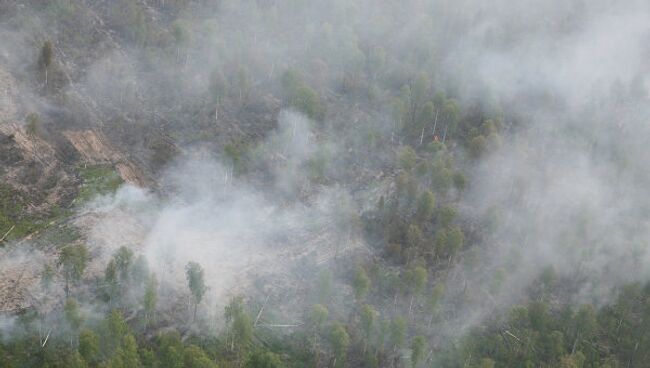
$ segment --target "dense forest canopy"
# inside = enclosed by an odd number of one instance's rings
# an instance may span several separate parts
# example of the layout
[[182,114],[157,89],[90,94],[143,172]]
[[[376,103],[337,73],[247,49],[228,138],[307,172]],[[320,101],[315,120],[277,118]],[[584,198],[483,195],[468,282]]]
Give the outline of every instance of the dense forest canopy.
[[0,8],[0,367],[416,367],[574,367],[581,368],[650,367],[650,173],[645,158],[650,136],[650,5],[647,1],[419,0],[394,1],[218,0],[6,0]]

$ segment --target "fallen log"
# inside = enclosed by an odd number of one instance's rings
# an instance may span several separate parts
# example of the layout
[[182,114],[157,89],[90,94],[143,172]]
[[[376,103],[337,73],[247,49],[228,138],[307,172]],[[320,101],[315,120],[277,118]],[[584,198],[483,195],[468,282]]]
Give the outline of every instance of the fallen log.
[[2,237],[1,239],[0,237],[0,242],[3,242],[10,233],[14,230],[15,226],[16,225],[12,225],[12,226]]

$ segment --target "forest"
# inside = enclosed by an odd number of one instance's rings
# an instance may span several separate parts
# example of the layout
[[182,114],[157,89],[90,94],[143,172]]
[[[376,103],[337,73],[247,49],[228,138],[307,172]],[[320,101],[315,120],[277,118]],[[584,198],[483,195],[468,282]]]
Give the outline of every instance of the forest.
[[132,368],[429,367],[454,368],[626,368],[650,366],[650,172],[645,161],[650,134],[650,2],[631,0],[615,4],[607,0],[493,1],[410,0],[400,1],[336,0],[325,2],[303,0],[0,0],[0,367]]

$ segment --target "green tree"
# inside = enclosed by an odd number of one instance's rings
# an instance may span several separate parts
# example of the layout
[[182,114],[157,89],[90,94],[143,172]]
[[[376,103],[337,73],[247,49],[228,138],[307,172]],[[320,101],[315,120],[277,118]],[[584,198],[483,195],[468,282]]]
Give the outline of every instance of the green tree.
[[400,317],[395,317],[390,324],[390,338],[389,336],[390,343],[394,351],[396,351],[402,347],[404,343],[404,341],[406,334],[406,323],[404,319]]
[[71,346],[74,346],[74,342],[81,327],[83,323],[83,317],[79,309],[78,303],[73,298],[68,298],[64,306],[64,313],[66,321],[70,330],[70,340]]
[[582,368],[586,359],[584,354],[579,351],[574,354],[562,356],[560,359],[560,363],[559,368]]
[[240,105],[244,106],[250,95],[251,90],[252,86],[252,82],[250,74],[246,68],[241,65],[238,70],[237,77],[237,83],[239,94],[239,99]]
[[172,23],[172,33],[174,37],[176,48],[176,62],[184,62],[185,57],[181,56],[182,50],[186,49],[190,43],[191,38],[190,33],[187,28],[188,28],[186,23],[180,20],[177,20]]
[[159,355],[160,368],[183,368],[184,364],[184,350],[179,333],[176,331],[160,335],[158,339],[158,345],[160,348],[158,353]]
[[320,98],[316,92],[310,87],[305,84],[299,72],[294,69],[290,69],[282,76],[282,83],[284,91],[288,104],[293,107],[302,112],[311,118],[319,120],[323,118],[325,114],[325,109],[320,100]]
[[104,284],[105,290],[108,296],[110,306],[114,305],[113,304],[113,300],[118,297],[119,291],[119,284],[117,272],[117,268],[115,260],[111,259],[108,263],[105,270],[104,275]]
[[143,285],[146,287],[146,283],[150,281],[150,274],[149,267],[148,263],[146,259],[143,255],[139,255],[132,264],[130,272],[130,276],[132,284],[139,287]]
[[334,362],[333,364],[335,367],[342,366],[349,347],[350,341],[349,335],[343,326],[339,324],[335,324],[332,328],[330,335],[330,343],[334,356]]
[[367,348],[367,346],[370,341],[372,334],[375,320],[377,315],[377,311],[370,305],[364,305],[361,310],[360,317],[362,330],[364,334],[364,353]]
[[454,220],[457,213],[456,209],[450,206],[445,206],[440,208],[436,215],[438,224],[443,228],[449,228]]
[[26,122],[27,122],[25,130],[26,130],[27,135],[31,136],[32,137],[38,136],[40,129],[40,118],[38,114],[34,113],[30,113],[26,118]]
[[246,350],[251,343],[253,336],[253,327],[252,322],[249,315],[244,310],[235,316],[231,329],[232,329],[233,341],[235,342],[235,346],[239,360],[243,357]]
[[216,368],[218,367],[201,348],[195,345],[188,345],[184,350],[184,368]]
[[353,281],[353,287],[355,294],[356,299],[359,303],[364,299],[368,293],[371,284],[370,280],[365,271],[362,267],[358,267]]
[[185,266],[186,273],[186,277],[188,284],[192,297],[194,307],[193,312],[193,320],[196,318],[197,308],[201,301],[204,295],[207,290],[204,279],[204,270],[198,263],[194,262],[190,262]]
[[145,317],[145,327],[149,324],[154,315],[156,309],[157,299],[157,281],[153,273],[148,279],[145,287],[145,291],[143,301],[143,305]]
[[485,137],[481,135],[472,138],[469,143],[469,152],[471,157],[475,159],[479,158],[481,155],[485,150],[487,145],[487,141]]
[[55,274],[55,272],[51,265],[47,264],[46,264],[41,274],[41,285],[43,289],[43,290],[47,292],[51,287]]
[[422,223],[428,222],[431,218],[435,207],[435,196],[432,192],[427,190],[421,194],[418,201],[418,205],[416,213],[416,216],[419,222]]
[[478,368],[494,368],[495,366],[495,361],[489,358],[482,358],[479,363]]
[[431,327],[431,323],[438,313],[440,301],[444,293],[444,283],[438,283],[432,290],[427,301],[427,308],[430,316],[428,326]]
[[70,285],[80,280],[86,267],[89,258],[87,248],[81,244],[73,245],[67,246],[62,249],[58,259],[58,266],[61,268],[65,282],[65,290],[66,296],[69,296]]
[[428,275],[427,270],[420,266],[417,266],[405,272],[405,281],[411,296],[410,304],[409,309],[409,317],[411,314],[413,303],[415,297],[421,295],[426,286],[428,279]]
[[327,308],[321,304],[317,304],[312,307],[309,317],[310,324],[316,334],[321,330],[328,317],[329,312]]
[[332,278],[332,273],[328,270],[324,270],[320,272],[318,280],[318,296],[320,304],[325,304],[329,300],[331,292]]
[[448,232],[447,237],[447,241],[446,248],[447,252],[450,256],[454,256],[462,247],[464,242],[464,236],[462,230],[458,227],[454,227]]
[[400,168],[406,171],[409,171],[415,167],[418,158],[417,154],[414,149],[410,146],[405,146],[400,149],[398,156],[398,163]]
[[137,348],[137,344],[134,337],[129,334],[124,337],[121,345],[116,352],[115,356],[111,362],[111,368],[138,368],[142,367]]
[[41,49],[38,64],[44,74],[45,78],[45,83],[46,89],[48,84],[48,73],[54,57],[53,46],[50,41],[45,41]]
[[436,258],[437,258],[442,255],[445,251],[447,247],[448,241],[448,231],[445,229],[441,229],[437,231],[436,230],[434,241],[435,254]]
[[253,326],[250,318],[244,307],[243,297],[234,297],[225,308],[225,314],[226,322],[230,323],[229,334],[231,338],[231,342],[230,351],[236,351],[240,358],[250,343],[253,336]]
[[120,311],[113,309],[104,320],[102,325],[101,344],[100,343],[104,357],[110,357],[119,348],[123,338],[129,331],[128,327]]
[[133,261],[133,251],[126,247],[122,245],[115,253],[113,257],[115,261],[115,265],[117,273],[121,283],[124,285],[128,283],[130,279],[131,275],[131,268]]
[[99,337],[95,333],[88,329],[84,329],[79,336],[79,345],[78,349],[80,353],[86,362],[93,364],[97,361],[99,352],[100,352]]
[[67,356],[64,367],[68,368],[87,368],[88,366],[87,362],[85,361],[78,351],[73,352]]
[[413,368],[416,368],[421,361],[424,356],[426,344],[426,339],[422,336],[417,336],[413,338],[411,346],[411,363]]
[[271,352],[265,351],[257,351],[250,356],[245,365],[245,368],[281,368],[285,367],[280,358],[277,354]]

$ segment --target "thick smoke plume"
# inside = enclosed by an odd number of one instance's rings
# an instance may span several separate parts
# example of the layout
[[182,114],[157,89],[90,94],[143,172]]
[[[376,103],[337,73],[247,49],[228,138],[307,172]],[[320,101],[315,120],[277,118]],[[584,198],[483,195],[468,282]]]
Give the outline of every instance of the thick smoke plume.
[[[464,262],[449,275],[448,310],[468,281],[475,291],[498,290],[495,299],[475,297],[447,327],[456,334],[456,324],[475,324],[496,307],[521,301],[523,291],[545,270],[552,267],[559,276],[576,279],[571,297],[580,302],[606,303],[621,284],[650,278],[650,198],[647,194],[650,178],[645,156],[650,140],[650,4],[643,0],[496,1],[448,0],[386,2],[337,0],[325,2],[271,1],[223,1],[191,7],[179,14],[174,37],[175,61],[163,61],[138,49],[113,48],[84,65],[85,75],[66,89],[94,98],[100,119],[88,119],[109,132],[126,124],[138,125],[148,118],[159,127],[197,125],[230,138],[229,124],[246,108],[252,100],[275,112],[269,123],[275,129],[260,141],[250,160],[273,176],[263,184],[235,175],[236,165],[228,159],[187,143],[184,157],[163,169],[163,196],[124,186],[114,197],[94,202],[93,211],[118,212],[95,223],[89,241],[97,256],[108,258],[118,245],[129,245],[146,255],[162,286],[184,291],[184,267],[190,260],[199,262],[206,268],[210,296],[205,308],[219,304],[265,275],[293,274],[282,281],[299,280],[301,259],[320,264],[362,244],[353,225],[360,212],[375,205],[376,196],[350,195],[359,186],[340,172],[355,170],[354,162],[382,168],[393,154],[389,149],[369,158],[350,148],[376,131],[391,143],[396,125],[390,107],[374,105],[386,94],[380,87],[373,98],[358,98],[350,109],[327,113],[318,129],[306,116],[279,110],[280,101],[259,97],[266,93],[282,97],[281,75],[290,68],[302,69],[306,83],[328,96],[338,96],[344,79],[354,86],[356,73],[385,74],[387,86],[417,79],[419,71],[428,73],[433,91],[446,91],[463,105],[499,106],[505,121],[504,144],[489,156],[467,165],[471,185],[463,195],[461,217],[466,222],[478,217],[488,233],[476,254],[479,262]],[[37,58],[29,53],[30,37],[41,38],[50,25],[35,22],[23,32],[7,32],[18,20],[1,25],[0,62],[17,75],[27,76],[30,69],[21,60]],[[334,176],[341,181],[311,188],[314,176]],[[177,105],[200,106],[200,114],[187,114]],[[336,158],[321,168],[317,159],[324,154]],[[132,238],[118,234],[121,230],[134,232]],[[19,20],[37,18],[25,12]]]

